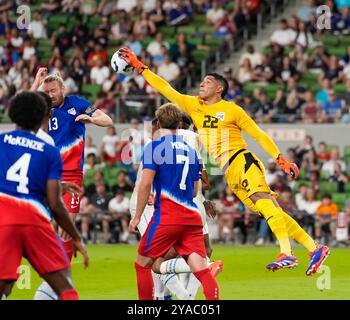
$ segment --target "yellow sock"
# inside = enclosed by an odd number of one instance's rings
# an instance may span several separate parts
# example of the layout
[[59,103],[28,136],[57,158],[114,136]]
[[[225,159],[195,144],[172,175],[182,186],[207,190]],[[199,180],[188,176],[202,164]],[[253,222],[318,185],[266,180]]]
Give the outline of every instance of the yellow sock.
[[309,252],[313,252],[316,248],[316,245],[314,241],[309,235],[306,231],[304,231],[296,221],[281,208],[279,208],[280,211],[285,221],[286,228],[288,233],[289,237],[293,239],[305,247]]
[[259,199],[255,204],[261,214],[263,215],[275,236],[278,239],[280,247],[280,252],[288,255],[292,255],[290,243],[288,237],[288,232],[287,232],[285,220],[280,211],[278,207],[276,207],[273,201],[269,199]]

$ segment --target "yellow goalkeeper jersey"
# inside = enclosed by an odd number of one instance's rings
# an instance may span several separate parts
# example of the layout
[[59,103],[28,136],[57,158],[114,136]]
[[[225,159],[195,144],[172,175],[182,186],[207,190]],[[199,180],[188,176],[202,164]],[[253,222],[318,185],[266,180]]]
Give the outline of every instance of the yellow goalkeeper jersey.
[[242,130],[254,138],[273,159],[276,159],[280,153],[278,148],[269,136],[262,130],[256,124],[247,114],[243,109],[233,102],[223,100],[211,105],[205,105],[201,99],[197,96],[191,96],[182,94],[171,87],[169,83],[148,69],[145,69],[142,74],[146,81],[170,101],[175,103],[187,113],[189,114],[198,130],[199,137],[206,150],[222,169],[233,154],[241,149],[244,149],[248,146],[243,137]]

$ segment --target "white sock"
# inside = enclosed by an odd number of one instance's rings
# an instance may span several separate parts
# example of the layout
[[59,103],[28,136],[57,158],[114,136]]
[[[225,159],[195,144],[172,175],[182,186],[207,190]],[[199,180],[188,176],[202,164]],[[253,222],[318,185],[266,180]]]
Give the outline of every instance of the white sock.
[[186,289],[189,295],[191,300],[194,300],[198,290],[201,285],[200,281],[197,279],[193,273],[192,272],[189,276],[189,280]]
[[49,285],[46,281],[43,281],[36,291],[34,298],[34,300],[58,300],[58,297],[56,293]]
[[172,273],[174,274],[162,275],[161,278],[164,286],[166,286],[170,291],[173,294],[180,300],[187,300],[191,299],[186,289],[184,288],[176,274]]
[[6,300],[6,298],[7,298],[5,294],[3,294],[0,300]]
[[161,274],[183,273],[190,272],[192,272],[191,271],[189,266],[183,258],[174,258],[176,259],[171,259],[163,262],[160,266],[160,270]]
[[187,290],[187,287],[189,279],[190,273],[181,273],[177,276],[179,277],[180,281],[185,289]]
[[154,284],[154,296],[155,300],[164,300],[164,286],[161,279],[161,275],[158,274],[152,271],[152,275]]

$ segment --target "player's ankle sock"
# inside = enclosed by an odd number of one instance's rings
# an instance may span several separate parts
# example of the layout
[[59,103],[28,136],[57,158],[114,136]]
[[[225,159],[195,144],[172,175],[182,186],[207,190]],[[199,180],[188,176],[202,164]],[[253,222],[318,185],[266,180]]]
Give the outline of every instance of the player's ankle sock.
[[186,262],[183,258],[176,258],[168,260],[167,260],[161,263],[160,268],[161,275],[162,274],[183,273],[190,272],[191,272],[189,265]]
[[162,276],[152,271],[152,274],[154,286],[154,299],[157,300],[164,300],[164,286],[160,277]]
[[294,239],[296,241],[305,247],[309,252],[313,252],[316,248],[316,244],[315,242],[306,231],[304,231],[296,221],[281,208],[279,208],[282,215],[286,223],[286,228],[290,238]]
[[163,281],[163,285],[167,287],[171,293],[175,295],[180,300],[187,300],[191,299],[187,291],[183,286],[179,279],[175,273],[171,274],[161,276],[162,283]]
[[219,300],[219,288],[217,283],[215,279],[210,272],[209,268],[208,268],[201,270],[194,273],[197,279],[201,282],[203,289],[204,294],[207,300]]
[[62,293],[61,292],[60,299],[61,300],[79,300],[78,294],[76,290],[72,289],[68,290],[67,290]]
[[6,300],[7,298],[5,294],[3,294],[0,300]]
[[68,258],[68,261],[71,262],[73,255],[73,240],[66,240],[68,241],[62,240],[63,246]]
[[136,271],[137,275],[137,281],[139,300],[153,300],[153,281],[151,269],[150,267],[144,267],[135,262],[134,266],[135,266]]
[[46,281],[43,281],[36,291],[34,298],[34,300],[58,300],[58,296],[56,293],[50,286]]
[[280,244],[280,252],[288,255],[292,255],[292,251],[288,237],[288,232],[287,232],[285,220],[280,211],[278,207],[276,207],[273,201],[269,199],[259,199],[255,204],[259,211],[264,217]]
[[191,299],[194,300],[198,290],[201,285],[201,283],[192,272],[191,274],[190,272],[189,277],[188,284],[186,288],[187,291]]

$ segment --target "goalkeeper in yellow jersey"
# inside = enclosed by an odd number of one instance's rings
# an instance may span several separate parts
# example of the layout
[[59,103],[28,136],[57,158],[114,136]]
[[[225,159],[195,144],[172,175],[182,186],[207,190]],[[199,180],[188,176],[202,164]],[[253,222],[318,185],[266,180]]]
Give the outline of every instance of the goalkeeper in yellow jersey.
[[280,252],[275,262],[269,264],[265,267],[274,271],[279,269],[296,267],[298,262],[292,251],[289,238],[293,239],[305,247],[310,253],[310,262],[305,274],[311,275],[317,272],[329,254],[329,248],[323,245],[317,245],[314,241],[277,203],[275,195],[266,183],[264,166],[254,153],[246,149],[247,145],[241,132],[244,131],[256,140],[263,148],[279,165],[285,173],[296,179],[298,175],[298,168],[294,163],[290,163],[280,152],[273,140],[263,131],[256,124],[246,113],[243,109],[234,103],[223,100],[228,88],[227,79],[213,72],[205,76],[200,85],[198,97],[181,94],[174,89],[164,80],[148,69],[135,55],[129,48],[121,48],[119,51],[125,61],[133,67],[144,77],[147,82],[170,101],[179,105],[185,112],[189,114],[198,130],[200,139],[209,154],[216,162],[224,172],[228,185],[241,201],[253,211],[264,217],[279,242]]

